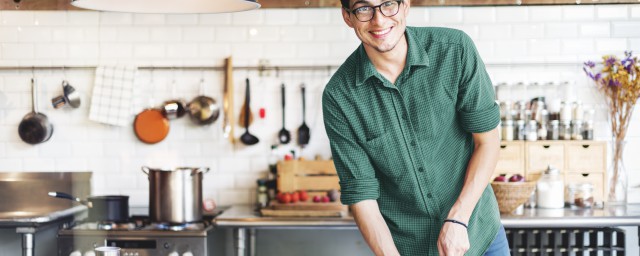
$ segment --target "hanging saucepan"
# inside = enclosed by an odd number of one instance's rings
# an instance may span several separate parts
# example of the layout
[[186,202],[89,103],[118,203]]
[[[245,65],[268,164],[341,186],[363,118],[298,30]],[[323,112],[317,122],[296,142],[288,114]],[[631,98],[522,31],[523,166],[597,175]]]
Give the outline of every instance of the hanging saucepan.
[[168,135],[169,131],[169,122],[167,118],[163,115],[162,111],[155,109],[146,109],[137,115],[134,122],[134,131],[139,140],[145,143],[150,144],[154,144],[159,142],[163,140]]
[[32,89],[32,112],[24,116],[19,126],[19,134],[21,139],[25,142],[31,144],[37,144],[48,141],[52,135],[53,131],[53,125],[49,121],[46,115],[38,112],[37,107],[37,87],[36,82],[34,78],[31,79]]
[[87,220],[94,222],[96,221],[101,222],[126,222],[129,217],[129,203],[128,205],[129,196],[118,195],[96,196],[91,196],[86,200],[82,200],[66,193],[58,192],[49,192],[48,195],[54,197],[67,199],[75,201],[87,206],[89,209],[89,215]]
[[187,108],[192,121],[196,124],[202,125],[206,125],[211,124],[216,121],[219,115],[219,107],[216,103],[215,99],[204,95],[204,79],[201,79],[200,84],[200,96],[198,96],[188,103]]
[[180,100],[168,100],[170,101],[165,101],[162,110],[162,114],[168,119],[176,119],[181,117],[185,115],[186,114],[186,110],[184,106],[185,104]]

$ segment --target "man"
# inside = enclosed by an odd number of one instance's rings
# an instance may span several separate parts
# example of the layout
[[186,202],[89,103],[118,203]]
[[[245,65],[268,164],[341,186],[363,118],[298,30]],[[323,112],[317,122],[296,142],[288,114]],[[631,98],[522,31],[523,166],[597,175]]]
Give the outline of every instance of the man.
[[340,180],[342,203],[349,205],[360,230],[371,249],[377,255],[508,255],[509,251],[493,191],[488,184],[497,161],[499,145],[499,136],[496,128],[499,122],[499,108],[494,101],[494,92],[483,64],[470,38],[461,31],[443,28],[421,28],[405,27],[410,5],[409,0],[341,0],[343,20],[354,31],[362,43],[334,74],[323,92],[323,109],[325,125]]

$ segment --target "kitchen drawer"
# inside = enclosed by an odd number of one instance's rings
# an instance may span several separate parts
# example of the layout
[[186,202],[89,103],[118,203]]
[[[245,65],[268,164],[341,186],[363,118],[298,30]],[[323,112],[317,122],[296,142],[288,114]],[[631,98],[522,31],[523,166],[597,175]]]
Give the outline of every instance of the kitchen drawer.
[[587,182],[593,184],[594,188],[594,202],[604,202],[605,196],[606,183],[604,179],[604,173],[566,173],[565,176],[565,185],[567,188],[570,183],[578,184],[579,183],[585,183]]
[[572,142],[566,145],[567,149],[566,151],[567,161],[567,172],[590,173],[598,172],[603,173],[606,169],[606,142],[595,141],[584,142]]
[[524,173],[525,152],[524,151],[524,142],[518,141],[510,142],[506,142],[502,141],[500,147],[498,162],[494,174],[519,173]]
[[565,157],[564,155],[565,145],[563,142],[545,141],[540,141],[538,142],[529,142],[526,144],[527,158],[526,160],[527,176],[538,174],[547,169],[548,165],[552,165],[553,167],[557,168],[562,172],[564,172]]

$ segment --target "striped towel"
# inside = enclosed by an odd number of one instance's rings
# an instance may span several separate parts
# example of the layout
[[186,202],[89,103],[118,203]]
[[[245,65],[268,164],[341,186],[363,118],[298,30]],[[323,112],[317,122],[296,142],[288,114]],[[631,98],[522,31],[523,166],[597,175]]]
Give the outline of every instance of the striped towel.
[[101,66],[96,69],[94,86],[89,116],[90,120],[102,123],[119,126],[124,126],[131,123],[133,94],[134,83],[137,75],[137,67],[127,66]]

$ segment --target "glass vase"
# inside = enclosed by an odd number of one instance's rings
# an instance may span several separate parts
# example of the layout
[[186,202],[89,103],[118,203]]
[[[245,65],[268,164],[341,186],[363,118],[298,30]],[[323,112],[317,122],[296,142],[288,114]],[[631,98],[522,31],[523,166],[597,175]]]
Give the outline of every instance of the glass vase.
[[613,205],[623,205],[627,203],[627,199],[628,179],[626,171],[624,164],[623,157],[626,141],[622,140],[620,141],[614,139],[612,143],[612,158],[611,165],[609,169],[609,187],[608,204]]

